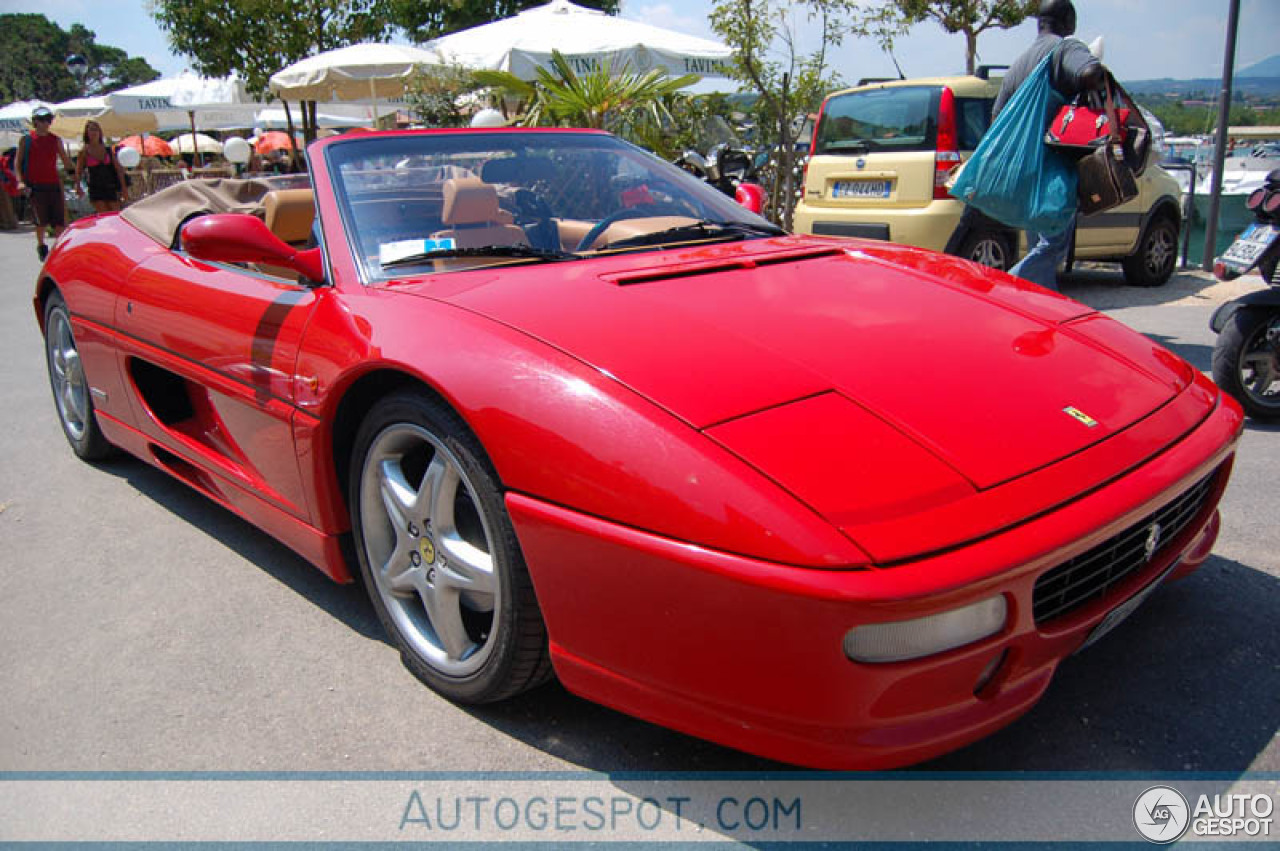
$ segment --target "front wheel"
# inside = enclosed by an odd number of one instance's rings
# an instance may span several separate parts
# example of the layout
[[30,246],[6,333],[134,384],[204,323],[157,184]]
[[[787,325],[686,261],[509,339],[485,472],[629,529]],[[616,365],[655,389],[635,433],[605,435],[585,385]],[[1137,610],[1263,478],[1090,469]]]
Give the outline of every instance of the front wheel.
[[1280,421],[1280,310],[1274,307],[1242,306],[1232,314],[1219,336],[1213,354],[1212,364],[1214,381],[1226,392],[1240,402],[1248,415],[1260,421]]
[[352,522],[361,573],[380,619],[400,651],[405,665],[422,681],[453,701],[481,704],[504,699],[546,681],[551,675],[546,630],[496,477],[478,441],[451,409],[419,392],[404,392],[387,397],[373,407],[358,432],[351,468],[350,498]]
[[1164,285],[1172,275],[1176,261],[1178,242],[1178,231],[1176,223],[1166,215],[1150,221],[1142,233],[1137,248],[1134,253],[1121,262],[1126,281],[1132,286],[1153,287]]

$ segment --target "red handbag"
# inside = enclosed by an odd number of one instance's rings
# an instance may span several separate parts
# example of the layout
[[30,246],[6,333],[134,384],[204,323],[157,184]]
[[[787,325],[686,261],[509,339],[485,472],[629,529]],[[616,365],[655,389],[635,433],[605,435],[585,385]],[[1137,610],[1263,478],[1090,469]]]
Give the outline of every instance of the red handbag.
[[[1083,144],[1071,144],[1061,141],[1050,141],[1053,129],[1065,127],[1069,134],[1071,124],[1079,122],[1080,112],[1076,112],[1064,123],[1057,119],[1046,135],[1046,143],[1057,146],[1059,150],[1082,153],[1077,159],[1079,212],[1085,215],[1104,211],[1122,205],[1139,195],[1137,180],[1145,167],[1150,141],[1149,129],[1139,110],[1108,74],[1103,87],[1103,110],[1100,121],[1096,119],[1091,123],[1105,132],[1096,136],[1087,125],[1086,132],[1076,131],[1075,139],[1089,139]],[[1113,88],[1129,102],[1128,114],[1121,118],[1121,111],[1116,109]]]
[[1145,169],[1151,138],[1149,127],[1141,112],[1128,94],[1108,71],[1101,91],[1082,93],[1072,102],[1061,107],[1048,127],[1044,139],[1045,143],[1078,160],[1111,141],[1123,146],[1125,161],[1138,177]]
[[[1086,103],[1072,103],[1063,106],[1047,130],[1045,142],[1048,144],[1063,147],[1091,148],[1102,145],[1112,133],[1110,119],[1107,113],[1093,108]],[[1131,110],[1127,108],[1115,109],[1118,123],[1123,127],[1128,125]]]

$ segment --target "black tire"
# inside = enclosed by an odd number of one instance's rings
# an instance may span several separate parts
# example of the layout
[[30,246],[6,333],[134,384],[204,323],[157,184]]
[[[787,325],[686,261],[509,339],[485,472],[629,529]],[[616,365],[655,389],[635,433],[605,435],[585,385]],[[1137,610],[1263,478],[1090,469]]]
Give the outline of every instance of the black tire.
[[455,412],[421,392],[404,390],[375,403],[357,433],[350,468],[349,505],[360,571],[376,611],[410,671],[432,689],[457,702],[479,704],[505,699],[549,680],[552,675],[545,624],[503,499],[500,482],[479,442]]
[[1009,235],[989,228],[976,228],[964,239],[960,246],[958,256],[1001,271],[1007,271],[1013,264],[1013,249]]
[[60,426],[75,454],[84,461],[96,461],[110,457],[115,451],[102,432],[97,421],[90,387],[84,374],[72,328],[69,311],[61,294],[54,290],[45,303],[44,318],[46,363]]
[[[1232,314],[1219,336],[1214,349],[1212,363],[1214,381],[1226,392],[1238,401],[1250,417],[1263,422],[1280,421],[1280,370],[1274,366],[1280,355],[1276,350],[1277,343],[1268,340],[1268,332],[1280,336],[1280,312],[1276,308],[1260,306],[1242,306]],[[1270,388],[1257,386],[1270,380]]]
[[1176,222],[1167,215],[1161,215],[1151,220],[1141,234],[1136,251],[1121,261],[1127,284],[1140,287],[1156,287],[1165,284],[1172,275],[1177,259],[1179,233]]

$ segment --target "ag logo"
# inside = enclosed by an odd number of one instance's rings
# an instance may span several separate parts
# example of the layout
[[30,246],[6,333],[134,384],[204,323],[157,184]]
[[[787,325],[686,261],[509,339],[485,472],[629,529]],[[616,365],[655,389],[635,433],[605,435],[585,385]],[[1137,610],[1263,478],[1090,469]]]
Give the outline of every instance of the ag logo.
[[1175,789],[1165,786],[1154,786],[1142,793],[1135,802],[1133,814],[1136,829],[1148,841],[1159,844],[1171,843],[1181,838],[1186,832],[1190,823],[1190,812],[1185,798]]

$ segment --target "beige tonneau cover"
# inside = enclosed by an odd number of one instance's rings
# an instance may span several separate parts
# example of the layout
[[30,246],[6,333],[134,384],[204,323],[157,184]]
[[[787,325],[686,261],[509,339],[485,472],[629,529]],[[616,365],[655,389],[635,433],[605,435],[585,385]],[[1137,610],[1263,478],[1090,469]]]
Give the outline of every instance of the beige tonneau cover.
[[255,214],[261,217],[263,213],[263,197],[278,186],[261,179],[234,179],[214,178],[184,180],[131,204],[120,214],[124,219],[155,241],[167,247],[173,246],[178,227],[194,214],[234,212]]

